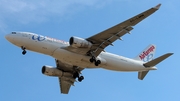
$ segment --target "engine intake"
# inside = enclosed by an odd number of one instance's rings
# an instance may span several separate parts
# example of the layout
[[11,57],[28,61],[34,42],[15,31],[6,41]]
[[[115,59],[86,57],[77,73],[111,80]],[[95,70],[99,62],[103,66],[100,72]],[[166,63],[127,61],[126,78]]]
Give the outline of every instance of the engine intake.
[[82,38],[76,37],[71,37],[69,41],[70,45],[75,48],[91,48],[92,44],[92,43]]

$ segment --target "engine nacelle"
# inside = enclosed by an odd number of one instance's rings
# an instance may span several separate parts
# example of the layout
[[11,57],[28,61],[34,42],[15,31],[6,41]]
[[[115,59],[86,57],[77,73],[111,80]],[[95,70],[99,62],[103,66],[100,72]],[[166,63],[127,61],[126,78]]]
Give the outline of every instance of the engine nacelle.
[[65,77],[71,77],[72,75],[72,74],[68,72],[64,72],[54,67],[50,66],[43,66],[42,69],[42,74],[44,74],[48,76],[52,76],[61,77],[67,78]]
[[69,41],[70,45],[75,48],[91,48],[92,44],[92,43],[82,38],[76,37],[71,37]]
[[43,66],[42,69],[42,73],[49,76],[55,76],[62,77],[63,76],[63,72],[60,70],[51,66]]

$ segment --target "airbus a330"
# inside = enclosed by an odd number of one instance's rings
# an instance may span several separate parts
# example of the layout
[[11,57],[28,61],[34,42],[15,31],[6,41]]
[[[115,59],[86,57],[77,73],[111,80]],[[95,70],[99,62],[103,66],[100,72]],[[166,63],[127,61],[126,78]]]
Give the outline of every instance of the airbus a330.
[[168,53],[161,56],[155,59],[153,59],[156,48],[156,46],[152,44],[150,45],[135,58],[133,59],[128,58],[110,53],[105,51],[105,48],[111,44],[113,47],[113,42],[117,40],[122,40],[122,36],[128,33],[132,30],[134,26],[144,19],[158,10],[161,4],[155,6],[129,19],[110,28],[87,38],[74,37],[74,36],[70,38],[68,42],[33,33],[29,32],[13,32],[4,36],[8,41],[22,49],[22,54],[24,55],[28,52],[25,50],[28,50],[48,55],[54,58],[56,63],[56,67],[46,65],[42,66],[42,73],[46,75],[51,76],[58,77],[59,80],[61,93],[68,94],[70,87],[77,81],[81,82],[84,78],[81,72],[86,68],[100,68],[117,71],[132,72],[138,72],[138,77],[141,81],[150,70],[154,70],[158,69],[154,66],[173,54],[174,53]]

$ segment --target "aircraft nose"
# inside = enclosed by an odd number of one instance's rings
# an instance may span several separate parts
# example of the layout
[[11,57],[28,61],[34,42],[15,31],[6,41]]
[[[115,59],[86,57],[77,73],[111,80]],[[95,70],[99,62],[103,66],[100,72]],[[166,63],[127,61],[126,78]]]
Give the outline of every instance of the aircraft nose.
[[17,46],[24,46],[21,44],[24,44],[20,41],[22,40],[21,34],[16,32],[12,32],[9,34],[5,35],[5,38],[11,43]]
[[8,41],[12,42],[13,41],[13,37],[11,35],[7,34],[5,37]]

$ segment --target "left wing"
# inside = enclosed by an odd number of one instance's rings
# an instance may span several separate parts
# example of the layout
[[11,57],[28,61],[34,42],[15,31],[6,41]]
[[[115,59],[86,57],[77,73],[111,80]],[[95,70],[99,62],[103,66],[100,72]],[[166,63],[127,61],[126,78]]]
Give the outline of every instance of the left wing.
[[109,45],[113,45],[112,43],[118,39],[122,40],[121,39],[121,38],[124,34],[129,33],[133,29],[132,26],[134,26],[147,17],[152,14],[156,11],[158,10],[161,5],[162,4],[160,4],[156,6],[147,10],[146,11],[135,16],[125,21],[110,28],[106,30],[95,35],[88,38],[86,39],[89,41],[93,43],[93,45],[90,50],[95,56],[97,56]]
[[74,84],[75,83],[69,80],[64,80],[61,78],[59,78],[60,87],[61,93],[65,94],[69,94],[68,93],[72,84],[73,86]]
[[58,69],[62,70],[64,72],[69,72],[65,74],[67,75],[64,74],[63,77],[60,78],[59,76],[59,80],[61,93],[65,94],[69,94],[68,93],[72,84],[73,86],[75,81],[76,81],[74,77],[73,79],[73,74],[75,71],[79,71],[79,72],[83,70],[83,68],[78,67],[80,68],[78,68],[74,66],[67,64],[63,63],[60,61],[56,59],[55,62],[56,60],[56,65]]

